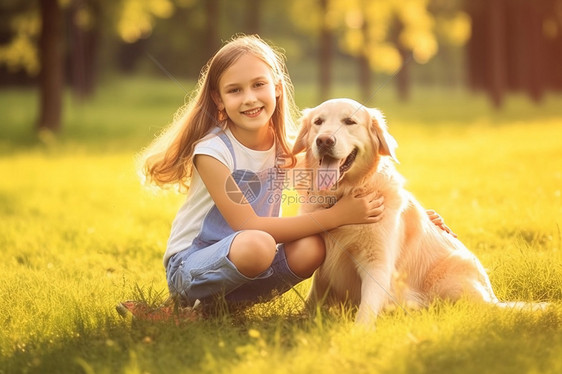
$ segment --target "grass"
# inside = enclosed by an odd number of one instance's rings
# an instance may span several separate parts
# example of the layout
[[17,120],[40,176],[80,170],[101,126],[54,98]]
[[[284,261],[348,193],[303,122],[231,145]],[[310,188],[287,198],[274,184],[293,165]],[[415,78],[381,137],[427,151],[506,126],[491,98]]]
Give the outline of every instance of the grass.
[[[140,186],[134,170],[134,156],[165,123],[183,100],[183,93],[174,83],[131,78],[106,84],[91,102],[79,104],[66,97],[65,129],[60,136],[34,135],[35,93],[26,89],[0,91],[0,218],[0,247],[4,256],[0,268],[0,373],[288,373],[556,373],[562,371],[562,241],[560,225],[562,214],[562,97],[550,95],[541,106],[535,107],[522,97],[511,97],[502,113],[491,109],[484,98],[456,91],[418,90],[409,104],[394,102],[391,93],[373,100],[386,113],[392,134],[398,139],[399,170],[408,178],[408,187],[426,207],[435,208],[488,269],[497,295],[504,300],[549,301],[552,305],[547,311],[535,313],[491,308],[462,301],[456,304],[436,303],[426,310],[384,314],[372,330],[353,326],[353,310],[345,309],[304,313],[300,295],[307,294],[308,281],[271,303],[257,306],[240,315],[223,314],[201,321],[177,326],[172,323],[135,323],[120,319],[113,308],[117,301],[143,297],[156,304],[167,297],[164,271],[161,262],[169,227],[183,196],[147,191]],[[314,105],[311,88],[296,86],[300,107]],[[333,96],[354,96],[353,88],[341,89]]]

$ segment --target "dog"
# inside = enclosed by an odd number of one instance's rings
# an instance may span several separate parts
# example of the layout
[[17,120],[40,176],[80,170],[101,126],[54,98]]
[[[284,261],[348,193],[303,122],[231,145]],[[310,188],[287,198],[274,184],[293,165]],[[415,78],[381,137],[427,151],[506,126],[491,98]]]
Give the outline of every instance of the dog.
[[308,202],[301,205],[301,211],[308,212],[331,206],[329,197],[340,198],[345,195],[359,192],[365,194],[375,191],[384,196],[384,211],[381,221],[372,224],[348,225],[323,233],[326,247],[326,257],[322,266],[315,272],[307,302],[313,305],[322,301],[326,304],[349,302],[358,308],[355,322],[369,324],[387,307],[397,306],[415,308],[427,307],[434,299],[458,300],[463,297],[500,306],[483,265],[460,241],[431,222],[426,211],[409,191],[404,188],[404,179],[395,168],[397,143],[388,131],[383,114],[379,110],[366,107],[351,99],[331,99],[314,108],[302,111],[301,126],[293,147],[294,155],[304,152],[304,168],[315,170],[313,189],[308,191]]

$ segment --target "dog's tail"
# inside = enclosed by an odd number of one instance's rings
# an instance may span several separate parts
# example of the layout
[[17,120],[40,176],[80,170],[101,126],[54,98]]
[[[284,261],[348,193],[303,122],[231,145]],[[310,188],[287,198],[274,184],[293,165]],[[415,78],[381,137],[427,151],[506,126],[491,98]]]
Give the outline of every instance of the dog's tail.
[[550,304],[546,302],[532,302],[514,301],[512,302],[497,302],[493,304],[497,306],[506,309],[520,310],[525,311],[529,311],[533,312],[546,310]]

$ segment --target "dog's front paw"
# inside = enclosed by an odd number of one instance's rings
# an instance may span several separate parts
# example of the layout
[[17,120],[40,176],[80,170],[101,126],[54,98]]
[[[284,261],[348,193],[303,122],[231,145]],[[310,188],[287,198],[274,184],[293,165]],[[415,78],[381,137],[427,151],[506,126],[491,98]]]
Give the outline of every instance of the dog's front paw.
[[373,310],[362,303],[359,307],[355,320],[356,324],[373,327],[375,326],[375,322],[377,318],[378,313]]

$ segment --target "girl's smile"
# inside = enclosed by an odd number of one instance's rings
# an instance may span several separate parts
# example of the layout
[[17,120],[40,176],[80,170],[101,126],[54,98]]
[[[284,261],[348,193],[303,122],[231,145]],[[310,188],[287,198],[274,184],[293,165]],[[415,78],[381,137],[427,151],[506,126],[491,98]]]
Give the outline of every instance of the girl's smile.
[[255,117],[259,116],[259,114],[263,111],[264,107],[259,107],[261,108],[252,109],[247,111],[241,112],[245,115],[251,118],[255,118]]

